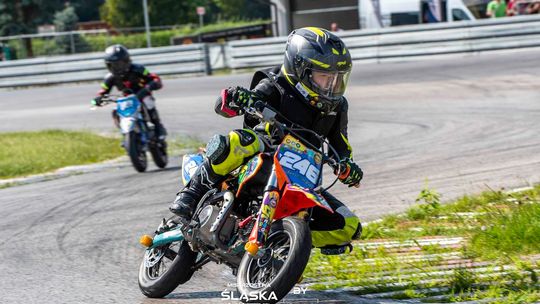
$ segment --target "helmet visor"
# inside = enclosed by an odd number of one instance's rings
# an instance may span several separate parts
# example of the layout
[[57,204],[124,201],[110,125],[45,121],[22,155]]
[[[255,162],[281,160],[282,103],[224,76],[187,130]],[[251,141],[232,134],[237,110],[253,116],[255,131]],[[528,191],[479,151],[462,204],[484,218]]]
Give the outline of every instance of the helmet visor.
[[121,75],[127,71],[129,67],[129,63],[123,60],[118,60],[120,61],[106,61],[106,65],[109,71],[113,74],[117,75]]
[[323,71],[313,70],[310,76],[310,80],[313,86],[316,90],[320,94],[327,98],[334,99],[342,97],[346,89],[350,74],[350,71],[342,72],[329,72]]

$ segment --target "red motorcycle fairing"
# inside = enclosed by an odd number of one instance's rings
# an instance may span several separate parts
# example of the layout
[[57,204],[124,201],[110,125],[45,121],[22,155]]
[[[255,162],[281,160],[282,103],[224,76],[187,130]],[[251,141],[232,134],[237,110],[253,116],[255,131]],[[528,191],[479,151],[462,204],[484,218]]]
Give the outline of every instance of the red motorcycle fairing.
[[[267,183],[267,189],[264,194],[261,207],[255,224],[244,249],[252,256],[257,255],[260,247],[264,246],[273,221],[297,214],[301,214],[303,210],[319,206],[333,213],[333,211],[324,198],[313,190],[320,181],[320,174],[322,167],[322,157],[319,152],[309,149],[299,141],[290,135],[287,135],[278,148],[274,155],[273,169]],[[316,175],[310,174],[316,171]],[[287,166],[285,169],[283,165]],[[304,184],[306,188],[302,187]]]
[[302,210],[314,207],[321,207],[333,214],[334,212],[327,202],[320,194],[292,185],[287,185],[274,213],[274,220],[278,220],[297,213]]

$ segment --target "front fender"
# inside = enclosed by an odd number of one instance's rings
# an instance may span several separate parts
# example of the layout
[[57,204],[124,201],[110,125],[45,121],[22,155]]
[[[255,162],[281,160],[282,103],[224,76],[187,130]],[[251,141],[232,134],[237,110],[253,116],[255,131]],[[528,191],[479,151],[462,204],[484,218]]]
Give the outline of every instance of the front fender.
[[334,211],[325,199],[319,194],[312,190],[288,184],[286,187],[281,198],[278,202],[274,217],[274,221],[294,214],[301,210],[316,207],[320,207],[326,209],[329,213],[334,213]]

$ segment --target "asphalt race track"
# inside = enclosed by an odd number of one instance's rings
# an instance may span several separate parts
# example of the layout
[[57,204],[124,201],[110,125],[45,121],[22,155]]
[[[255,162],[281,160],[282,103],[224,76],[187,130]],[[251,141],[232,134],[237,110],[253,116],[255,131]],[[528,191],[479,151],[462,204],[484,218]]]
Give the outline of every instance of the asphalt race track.
[[[432,59],[419,61],[356,65],[347,94],[350,104],[349,139],[355,151],[355,158],[366,172],[362,188],[352,190],[339,186],[332,191],[344,201],[365,221],[390,213],[400,212],[411,204],[427,180],[447,201],[465,193],[474,193],[493,188],[522,186],[540,181],[540,61],[539,50]],[[147,173],[138,174],[131,167],[123,165],[101,171],[0,190],[0,232],[0,303],[223,303],[220,293],[235,281],[228,269],[214,264],[197,273],[192,281],[180,287],[165,300],[146,299],[138,290],[137,273],[143,250],[138,241],[140,234],[153,232],[161,217],[168,215],[167,207],[179,187],[179,158],[175,157],[167,170],[157,170],[153,165]],[[0,132],[51,128],[84,129],[100,132],[113,132],[109,108],[89,111],[89,101],[98,89],[98,84],[79,84],[49,87],[0,91]],[[192,135],[206,141],[214,132],[224,132],[242,126],[239,119],[225,119],[214,114],[212,105],[221,88],[249,83],[250,74],[193,78],[165,79],[163,89],[156,93],[158,108],[170,133],[174,135]],[[305,297],[327,303],[351,303],[350,295],[309,292]],[[292,297],[289,301],[297,303],[301,299]]]

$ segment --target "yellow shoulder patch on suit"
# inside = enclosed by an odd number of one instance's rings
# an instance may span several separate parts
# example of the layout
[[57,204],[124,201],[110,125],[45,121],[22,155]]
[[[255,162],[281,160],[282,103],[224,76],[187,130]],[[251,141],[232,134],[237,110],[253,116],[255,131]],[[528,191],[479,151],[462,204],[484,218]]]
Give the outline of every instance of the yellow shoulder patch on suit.
[[346,143],[347,147],[350,152],[349,158],[352,160],[353,158],[353,150],[346,136],[342,133],[340,133],[341,136],[345,143]]

